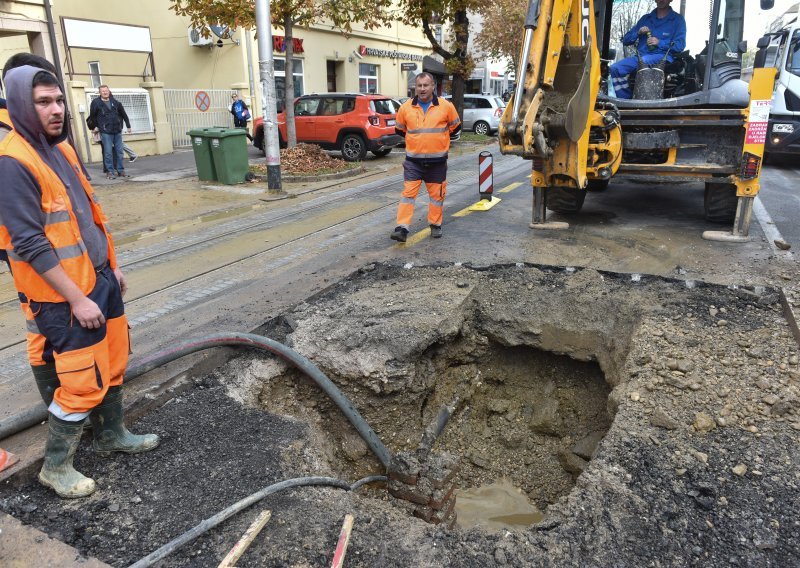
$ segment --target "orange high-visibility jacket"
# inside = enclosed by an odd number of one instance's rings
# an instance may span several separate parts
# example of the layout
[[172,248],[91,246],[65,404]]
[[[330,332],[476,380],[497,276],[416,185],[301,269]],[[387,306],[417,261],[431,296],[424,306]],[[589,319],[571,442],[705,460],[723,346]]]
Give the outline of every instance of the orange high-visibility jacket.
[[[79,226],[66,189],[60,178],[39,156],[34,148],[18,132],[12,131],[0,143],[0,156],[8,156],[15,159],[30,171],[41,189],[41,207],[46,217],[44,232],[59,260],[59,264],[84,294],[88,295],[95,286],[96,279],[95,270],[82,239]],[[62,302],[67,301],[48,284],[30,265],[15,254],[6,226],[0,225],[0,248],[7,250],[17,291],[25,295],[26,299],[41,302]],[[95,198],[93,190],[85,175],[74,150],[66,141],[56,145],[74,170],[89,198],[95,223],[104,230],[108,243],[109,267],[117,268],[112,238],[105,224],[107,220]]]
[[417,97],[403,103],[396,116],[396,129],[405,133],[407,159],[414,160],[432,160],[437,161],[446,160],[450,144],[450,135],[457,131],[461,122],[456,109],[450,102],[434,95],[430,106],[425,114],[417,103]]

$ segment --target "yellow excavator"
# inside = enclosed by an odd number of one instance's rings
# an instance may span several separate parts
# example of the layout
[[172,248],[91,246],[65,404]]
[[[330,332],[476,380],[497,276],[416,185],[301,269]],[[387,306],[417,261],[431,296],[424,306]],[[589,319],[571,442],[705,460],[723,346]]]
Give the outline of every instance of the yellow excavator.
[[[531,229],[564,229],[569,223],[547,220],[547,210],[565,214],[579,212],[587,192],[605,190],[616,175],[636,182],[705,182],[704,214],[709,222],[733,223],[731,231],[704,231],[704,239],[738,242],[747,240],[759,183],[775,69],[755,68],[748,83],[742,80],[742,56],[748,49],[742,40],[747,0],[708,0],[708,37],[700,53],[676,52],[656,71],[642,64],[630,80],[640,83],[629,100],[609,95],[608,63],[614,59],[617,38],[612,38],[613,8],[625,0],[529,0],[515,91],[502,116],[499,135],[501,151],[532,160],[533,211]],[[771,9],[775,0],[760,0],[761,10]],[[701,0],[690,2],[694,10]]]

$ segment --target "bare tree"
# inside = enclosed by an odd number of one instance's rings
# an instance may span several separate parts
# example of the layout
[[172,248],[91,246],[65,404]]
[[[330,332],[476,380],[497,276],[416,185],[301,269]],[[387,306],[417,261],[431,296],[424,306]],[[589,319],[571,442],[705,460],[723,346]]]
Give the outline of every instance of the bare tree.
[[[619,42],[620,47],[622,44],[622,39],[625,34],[634,27],[640,18],[650,11],[652,4],[650,0],[624,0],[623,2],[614,2],[611,26],[611,38],[613,42]],[[623,47],[625,56],[634,55],[635,51],[632,46]]]

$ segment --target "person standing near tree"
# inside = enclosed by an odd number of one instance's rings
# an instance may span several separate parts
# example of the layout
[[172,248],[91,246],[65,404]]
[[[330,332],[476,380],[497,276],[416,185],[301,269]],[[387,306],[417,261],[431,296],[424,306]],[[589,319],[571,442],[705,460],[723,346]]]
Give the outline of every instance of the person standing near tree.
[[48,409],[48,437],[39,481],[64,498],[84,497],[95,491],[95,482],[74,469],[73,462],[86,418],[92,421],[95,452],[105,456],[113,452],[137,453],[151,450],[160,443],[155,434],[133,435],[123,422],[122,383],[130,349],[128,326],[122,298],[128,285],[117,264],[111,235],[106,228],[106,219],[74,149],[68,144],[64,93],[54,74],[30,65],[13,68],[5,76],[9,115],[13,128],[0,143],[0,179],[5,180],[0,191],[0,247],[8,253],[14,283],[21,301],[33,317],[29,324],[29,352],[40,347],[30,343],[31,336],[45,338],[42,358],[54,364],[59,381]]
[[450,102],[434,94],[435,82],[431,73],[423,72],[416,76],[415,87],[416,96],[402,104],[396,115],[395,131],[406,139],[406,158],[404,162],[404,186],[396,218],[397,226],[389,237],[395,241],[406,242],[413,216],[415,200],[423,181],[429,194],[428,221],[432,238],[440,238],[442,234],[443,207],[446,190],[447,161],[451,138],[457,136],[461,129],[461,123],[457,110]]
[[131,177],[125,173],[123,160],[124,156],[123,151],[122,128],[124,122],[128,134],[132,133],[130,121],[122,104],[111,95],[111,91],[107,85],[100,85],[99,90],[100,96],[91,102],[89,119],[95,126],[95,130],[100,133],[102,143],[104,168],[107,172],[107,177],[112,180],[116,177],[126,178]]

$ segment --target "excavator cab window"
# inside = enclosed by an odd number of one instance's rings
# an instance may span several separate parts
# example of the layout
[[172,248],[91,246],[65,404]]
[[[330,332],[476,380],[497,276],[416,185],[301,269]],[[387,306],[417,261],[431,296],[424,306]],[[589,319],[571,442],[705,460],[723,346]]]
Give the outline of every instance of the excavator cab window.
[[[742,58],[747,46],[743,41],[746,0],[710,0],[706,2],[672,2],[672,9],[676,11],[685,10],[686,30],[686,49],[669,54],[671,60],[663,65],[665,75],[664,80],[663,98],[673,98],[717,88],[731,80],[741,78]],[[653,2],[641,0],[618,0],[610,3],[610,14],[606,17],[601,33],[608,33],[609,37],[598,43],[604,47],[601,57],[615,63],[627,57],[636,56],[637,50],[636,45],[623,45],[623,36],[641,23],[640,19],[653,10]],[[630,92],[634,91],[636,70],[631,75]],[[603,86],[614,81],[604,74]],[[606,11],[609,3],[596,2]],[[616,50],[616,58],[610,55]]]

